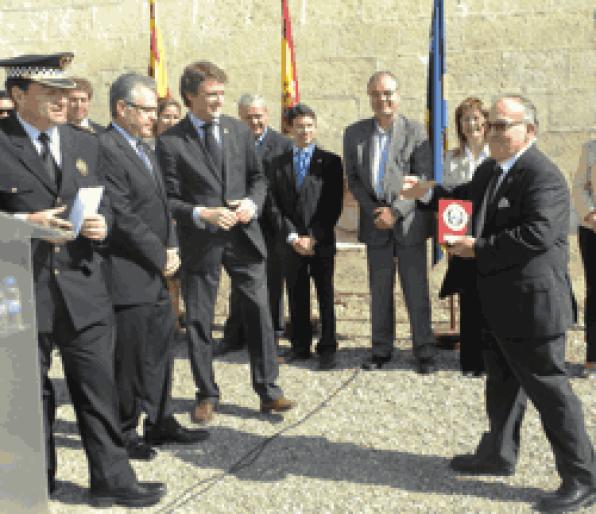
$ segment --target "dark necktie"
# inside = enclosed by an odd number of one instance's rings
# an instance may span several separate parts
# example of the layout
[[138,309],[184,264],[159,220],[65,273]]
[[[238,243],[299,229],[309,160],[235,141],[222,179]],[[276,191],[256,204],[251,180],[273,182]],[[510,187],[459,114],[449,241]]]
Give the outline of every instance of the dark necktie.
[[51,152],[49,144],[50,139],[47,133],[41,132],[38,137],[38,139],[42,145],[41,157],[45,168],[52,183],[56,184],[57,188],[60,189],[61,175],[61,171],[56,162]]
[[489,206],[494,199],[497,191],[497,186],[503,173],[502,167],[495,163],[491,177],[488,182],[486,191],[481,204],[477,217],[475,236],[477,237],[482,235],[482,231],[485,225]]
[[214,132],[217,128],[217,123],[205,123],[203,126],[205,147],[213,162],[217,171],[222,172],[223,162],[223,155],[221,146],[215,137]]
[[154,170],[149,157],[149,149],[147,145],[139,138],[136,143],[137,153],[141,159],[144,165],[147,169],[151,177],[155,180]]

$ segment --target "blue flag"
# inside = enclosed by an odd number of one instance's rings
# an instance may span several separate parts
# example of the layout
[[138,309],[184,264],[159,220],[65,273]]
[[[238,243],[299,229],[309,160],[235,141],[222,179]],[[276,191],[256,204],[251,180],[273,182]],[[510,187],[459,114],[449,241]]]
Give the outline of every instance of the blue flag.
[[[444,82],[446,70],[444,0],[434,0],[432,19],[430,30],[430,41],[428,71],[427,109],[427,121],[429,137],[432,150],[433,178],[438,183],[442,182],[443,176],[443,162],[444,152],[447,147],[447,104],[444,98]],[[442,252],[435,238],[433,248],[433,266],[442,258]]]

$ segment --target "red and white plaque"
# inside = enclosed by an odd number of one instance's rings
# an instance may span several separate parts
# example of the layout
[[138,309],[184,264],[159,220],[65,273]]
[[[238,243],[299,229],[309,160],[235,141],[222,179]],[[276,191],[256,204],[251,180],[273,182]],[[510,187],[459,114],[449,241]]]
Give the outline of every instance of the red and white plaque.
[[465,200],[440,199],[438,206],[438,240],[439,244],[448,244],[452,238],[459,236],[463,236],[467,234],[472,214],[472,202]]

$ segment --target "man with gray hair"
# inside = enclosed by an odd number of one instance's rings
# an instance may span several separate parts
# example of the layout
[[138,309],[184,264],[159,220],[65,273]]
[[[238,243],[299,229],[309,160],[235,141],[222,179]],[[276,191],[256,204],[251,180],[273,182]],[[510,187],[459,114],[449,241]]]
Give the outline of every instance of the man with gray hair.
[[488,140],[491,157],[479,166],[471,181],[454,187],[421,183],[418,177],[404,177],[403,197],[420,199],[436,210],[439,198],[467,199],[473,201],[472,235],[459,237],[448,245],[449,254],[475,261],[476,281],[485,324],[486,408],[490,430],[483,435],[474,454],[454,456],[450,467],[458,473],[478,475],[510,475],[514,473],[519,452],[521,427],[528,397],[538,410],[544,431],[554,452],[556,468],[562,480],[561,488],[537,502],[537,509],[542,512],[567,512],[591,505],[596,499],[596,462],[593,447],[587,434],[580,402],[571,389],[565,366],[565,333],[574,321],[573,305],[568,266],[568,232],[570,209],[570,195],[565,179],[557,167],[535,145],[538,124],[534,104],[521,95],[506,95],[497,99],[490,111],[488,119]]
[[358,121],[346,128],[344,135],[344,162],[349,188],[360,206],[358,239],[366,244],[369,280],[371,296],[372,356],[362,364],[365,370],[377,370],[391,359],[395,336],[394,290],[396,265],[408,313],[417,372],[426,374],[434,371],[435,340],[431,327],[431,312],[428,288],[427,253],[426,241],[433,231],[433,220],[430,214],[417,209],[413,201],[400,199],[396,190],[405,174],[413,174],[430,178],[431,170],[430,154],[424,128],[418,123],[398,114],[400,98],[396,77],[388,70],[373,73],[368,82],[367,91],[374,117]]
[[[292,145],[291,140],[269,126],[269,114],[264,98],[258,95],[250,94],[243,94],[238,101],[238,115],[249,127],[254,137],[257,155],[261,160],[265,174],[269,178],[270,163],[272,159],[290,149]],[[270,201],[268,197],[259,220],[267,248],[268,256],[266,262],[267,283],[272,322],[276,340],[283,335],[284,327],[283,279],[282,258],[280,250],[280,243],[277,238],[269,206]],[[224,336],[222,342],[218,344],[214,350],[214,354],[221,355],[229,351],[242,348],[245,344],[245,331],[242,325],[241,303],[240,296],[237,291],[232,290],[230,297],[230,303],[229,316],[224,327]]]
[[[173,339],[175,320],[165,278],[172,276],[179,267],[178,244],[170,214],[161,173],[154,155],[143,139],[151,137],[156,118],[157,98],[153,79],[133,73],[127,73],[117,78],[110,87],[110,106],[112,122],[106,131],[99,136],[106,149],[106,187],[114,213],[114,224],[109,243],[109,279],[116,320],[115,370],[119,396],[122,427],[128,453],[131,458],[150,460],[157,454],[150,446],[166,443],[195,443],[203,440],[209,435],[203,430],[190,430],[183,427],[173,418],[171,400],[172,358],[169,345]],[[141,410],[147,413],[144,424],[144,442],[138,438],[136,430]]]

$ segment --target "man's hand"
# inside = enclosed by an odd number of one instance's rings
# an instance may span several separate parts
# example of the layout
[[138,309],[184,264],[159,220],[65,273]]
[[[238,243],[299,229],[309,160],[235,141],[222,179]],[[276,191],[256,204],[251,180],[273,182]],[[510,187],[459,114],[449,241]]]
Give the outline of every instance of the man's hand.
[[163,275],[168,278],[174,275],[180,266],[180,259],[179,254],[177,248],[168,248],[166,251],[166,263],[163,271]]
[[[44,227],[63,230],[66,231],[72,231],[72,224],[68,221],[58,217],[58,215],[63,213],[66,209],[66,205],[62,206],[35,212],[27,215],[27,221]],[[64,237],[43,239],[54,244],[62,244],[73,239],[72,235],[65,235]]]
[[246,224],[250,222],[253,217],[255,212],[254,207],[254,203],[246,198],[239,200],[232,200],[228,202],[229,206],[234,209],[237,219],[241,223]]
[[400,199],[413,200],[419,199],[423,196],[434,186],[435,182],[431,180],[421,180],[418,176],[407,175],[403,177],[403,185],[400,194]]
[[224,230],[229,230],[237,224],[238,220],[235,212],[225,207],[220,207],[208,208],[206,207],[201,210],[201,218],[213,225],[223,229]]
[[396,222],[396,218],[392,211],[390,207],[379,207],[374,210],[374,224],[377,229],[386,230],[392,229]]
[[299,236],[292,242],[292,246],[297,253],[304,256],[313,256],[315,252],[314,251],[314,247],[316,242],[313,237],[307,236]]
[[475,257],[475,252],[474,248],[475,242],[475,238],[470,236],[454,236],[447,245],[447,251],[449,255],[453,255],[464,258],[471,258]]
[[592,211],[585,216],[584,221],[589,225],[591,230],[596,232],[596,211]]
[[97,241],[103,241],[107,235],[107,226],[105,218],[102,214],[93,214],[84,218],[82,226],[81,225],[80,235],[89,239]]

